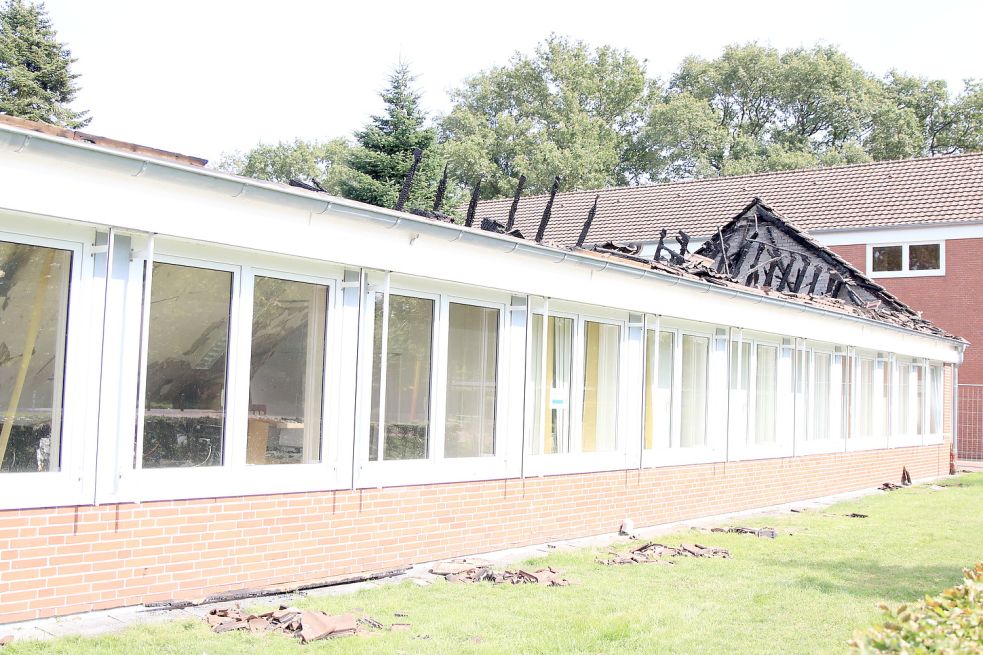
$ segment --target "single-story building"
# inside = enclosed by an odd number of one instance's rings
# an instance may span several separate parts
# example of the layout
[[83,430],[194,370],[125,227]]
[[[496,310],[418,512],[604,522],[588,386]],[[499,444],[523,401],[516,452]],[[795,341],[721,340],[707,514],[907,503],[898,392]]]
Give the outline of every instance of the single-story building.
[[519,237],[492,221],[472,226],[374,207],[308,190],[228,175],[202,166],[201,160],[6,119],[0,122],[0,485],[0,618],[4,622],[245,589],[286,588],[449,557],[617,530],[624,518],[643,526],[809,498],[899,480],[903,466],[917,479],[948,473],[952,430],[952,379],[967,342],[940,329],[758,201],[721,218],[721,248],[701,255],[649,257],[619,243],[558,247]]

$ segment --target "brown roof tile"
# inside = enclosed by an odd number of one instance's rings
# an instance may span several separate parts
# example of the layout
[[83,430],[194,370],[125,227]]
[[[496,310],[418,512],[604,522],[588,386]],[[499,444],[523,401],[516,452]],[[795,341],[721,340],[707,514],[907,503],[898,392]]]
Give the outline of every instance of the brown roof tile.
[[[714,178],[587,191],[558,193],[545,239],[573,246],[595,197],[599,194],[599,208],[586,243],[609,241],[654,241],[663,226],[672,234],[681,229],[696,238],[711,235],[722,223],[722,218],[736,215],[754,197],[760,198],[797,225],[808,231],[983,221],[983,152],[895,161]],[[534,234],[548,199],[547,195],[523,197],[517,214],[516,225],[524,234]],[[512,199],[480,202],[476,218],[505,221]]]

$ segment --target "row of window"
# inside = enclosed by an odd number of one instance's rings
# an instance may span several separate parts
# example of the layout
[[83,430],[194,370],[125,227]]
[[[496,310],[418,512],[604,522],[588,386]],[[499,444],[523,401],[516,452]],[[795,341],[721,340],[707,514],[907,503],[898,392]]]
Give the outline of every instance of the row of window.
[[[719,448],[722,434],[734,445],[765,448],[796,440],[811,442],[942,433],[942,367],[922,361],[741,333],[735,330],[650,319],[633,321],[600,311],[551,311],[546,303],[538,307],[456,297],[451,294],[390,288],[388,275],[383,284],[363,285],[361,333],[370,384],[362,384],[367,419],[355,431],[367,441],[363,462],[499,457],[505,410],[523,413],[525,454],[608,453],[625,448],[625,426],[639,425],[645,451]],[[228,265],[203,265],[160,255],[144,271],[143,330],[133,465],[145,469],[206,468],[227,465],[229,438],[243,444],[246,465],[308,465],[326,460],[325,444],[332,438],[326,400],[331,383],[344,374],[329,345],[339,332],[332,321],[340,282]],[[73,252],[56,248],[0,241],[0,448],[3,471],[58,471],[64,426],[61,417]],[[511,387],[523,403],[504,404],[507,345],[521,350],[526,380]],[[629,344],[642,356],[637,384],[627,376]],[[631,400],[634,385],[641,385],[642,398]],[[636,424],[627,418],[641,411]]]

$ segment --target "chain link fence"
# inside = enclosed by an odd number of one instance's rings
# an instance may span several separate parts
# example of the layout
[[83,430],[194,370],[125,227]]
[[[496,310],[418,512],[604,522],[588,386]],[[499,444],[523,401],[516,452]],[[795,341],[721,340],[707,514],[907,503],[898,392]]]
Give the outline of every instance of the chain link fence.
[[958,408],[957,459],[961,460],[983,462],[983,385],[971,384],[958,384]]

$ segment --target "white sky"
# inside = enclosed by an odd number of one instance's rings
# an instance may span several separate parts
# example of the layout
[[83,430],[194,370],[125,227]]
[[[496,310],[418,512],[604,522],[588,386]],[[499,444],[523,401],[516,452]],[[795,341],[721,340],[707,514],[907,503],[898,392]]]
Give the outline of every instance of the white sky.
[[625,49],[648,61],[649,74],[665,79],[687,54],[717,57],[725,44],[756,41],[783,49],[820,42],[839,46],[864,68],[880,75],[892,68],[948,81],[951,92],[961,91],[964,77],[983,77],[983,3],[979,0],[905,0],[796,2],[792,0],[634,2],[475,0],[333,1],[171,0],[153,3],[136,0],[47,0],[46,5],[57,30],[78,59],[74,69],[82,75],[78,107],[91,110],[89,132],[207,158],[217,163],[222,153],[267,141],[348,135],[381,109],[378,93],[401,56],[418,76],[424,104],[432,113],[448,110],[447,91],[468,75],[505,62],[515,50],[529,51],[551,32]]

